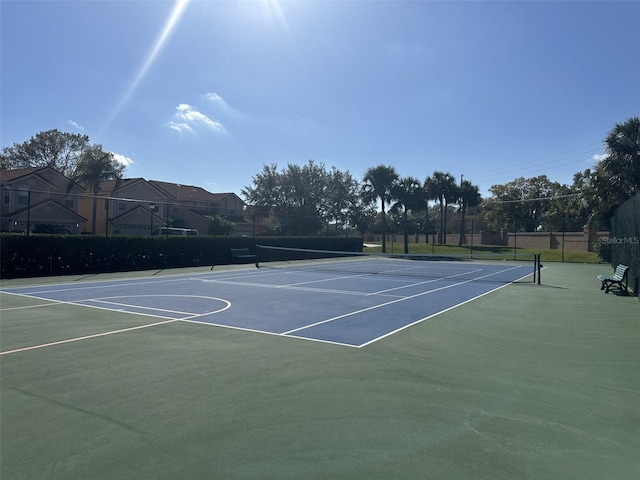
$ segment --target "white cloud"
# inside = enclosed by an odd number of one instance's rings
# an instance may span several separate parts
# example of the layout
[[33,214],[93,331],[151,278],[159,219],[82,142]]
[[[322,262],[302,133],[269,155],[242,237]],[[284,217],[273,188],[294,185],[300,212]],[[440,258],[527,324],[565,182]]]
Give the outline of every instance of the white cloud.
[[134,162],[134,160],[121,154],[120,154],[114,152],[110,152],[113,156],[116,161],[122,165],[126,167],[131,166]]
[[79,130],[84,131],[85,131],[85,128],[83,126],[72,120],[69,120],[69,124]]
[[226,103],[222,97],[215,93],[211,92],[204,95],[205,98],[212,101],[219,102],[226,104]]
[[167,126],[171,129],[181,133],[185,131],[189,131],[192,132],[193,130],[188,123],[171,121],[167,123]]
[[176,111],[171,121],[167,123],[168,127],[179,132],[189,131],[192,132],[198,127],[203,127],[217,133],[226,134],[226,130],[221,123],[209,117],[201,112],[196,108],[188,104],[183,103],[176,106]]
[[245,116],[239,111],[229,105],[223,97],[213,92],[204,94],[204,98],[213,104],[216,112],[222,115],[232,119],[241,119]]
[[607,152],[603,154],[597,154],[593,155],[592,160],[598,163],[603,160],[605,160],[608,156]]

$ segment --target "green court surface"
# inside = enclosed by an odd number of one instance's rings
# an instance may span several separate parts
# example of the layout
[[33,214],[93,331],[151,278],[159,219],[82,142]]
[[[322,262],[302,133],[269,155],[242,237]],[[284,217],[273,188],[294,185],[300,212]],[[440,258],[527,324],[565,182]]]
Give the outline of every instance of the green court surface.
[[[412,479],[636,479],[640,478],[640,305],[636,298],[601,293],[597,274],[611,271],[608,265],[549,264],[543,273],[543,284],[512,284],[360,349],[185,322],[174,322],[137,329],[158,319],[10,295],[0,294],[0,346],[2,353],[77,337],[86,339],[0,355],[0,479]],[[2,281],[2,287],[71,279]]]

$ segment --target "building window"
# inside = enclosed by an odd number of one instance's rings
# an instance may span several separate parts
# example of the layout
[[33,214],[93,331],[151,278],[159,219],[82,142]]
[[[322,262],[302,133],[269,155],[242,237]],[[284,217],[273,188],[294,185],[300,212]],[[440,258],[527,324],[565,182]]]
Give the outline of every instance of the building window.
[[124,202],[118,202],[118,210],[123,211],[127,210],[126,209],[126,203]]
[[28,205],[29,201],[29,192],[27,191],[19,191],[18,194],[18,204],[21,205]]

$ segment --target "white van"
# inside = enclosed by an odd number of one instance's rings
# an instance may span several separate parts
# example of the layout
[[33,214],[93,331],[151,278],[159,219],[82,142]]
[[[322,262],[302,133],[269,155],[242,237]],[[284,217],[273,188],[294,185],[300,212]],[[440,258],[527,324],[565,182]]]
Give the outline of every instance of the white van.
[[197,229],[182,228],[168,227],[160,227],[162,228],[155,229],[152,233],[152,235],[172,235],[187,236],[200,235]]

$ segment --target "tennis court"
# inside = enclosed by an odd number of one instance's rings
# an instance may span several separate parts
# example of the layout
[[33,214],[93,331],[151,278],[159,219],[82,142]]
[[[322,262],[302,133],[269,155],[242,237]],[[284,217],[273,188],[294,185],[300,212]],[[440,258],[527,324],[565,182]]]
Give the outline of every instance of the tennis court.
[[[281,268],[248,268],[238,271],[211,271],[204,274],[179,275],[169,278],[154,278],[73,283],[3,289],[4,293],[47,301],[150,317],[149,326],[171,321],[186,321],[358,347],[362,347],[403,329],[516,281],[533,278],[533,263],[453,261],[418,261],[407,258],[379,256],[365,256],[275,263]],[[38,345],[26,345],[21,348],[34,348]],[[275,265],[265,261],[264,266]]]
[[606,266],[554,265],[545,269],[543,285],[532,282],[532,265],[513,262],[410,262],[409,267],[392,258],[381,265],[355,259],[348,273],[323,260],[322,267],[273,269],[250,266],[3,281],[0,289],[2,413],[0,478],[137,478],[256,478],[265,479],[330,478],[521,478],[638,478],[640,380],[636,372],[640,361],[637,299],[601,294],[596,277]]

